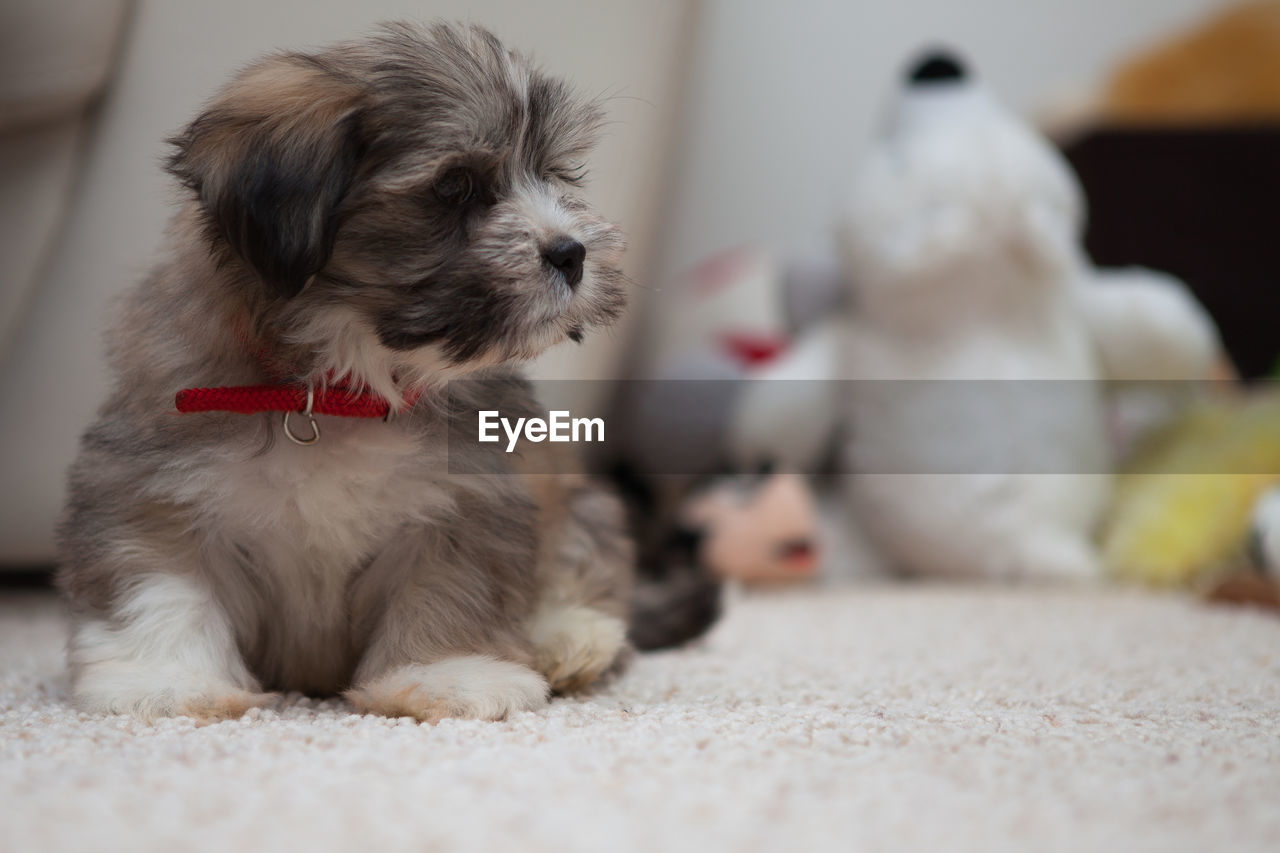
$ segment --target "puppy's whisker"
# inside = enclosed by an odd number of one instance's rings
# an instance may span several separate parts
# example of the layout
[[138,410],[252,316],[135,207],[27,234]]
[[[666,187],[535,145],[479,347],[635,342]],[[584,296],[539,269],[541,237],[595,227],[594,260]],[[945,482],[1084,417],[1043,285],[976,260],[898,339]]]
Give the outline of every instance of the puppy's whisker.
[[655,286],[644,284],[631,276],[620,272],[618,278],[624,283],[632,287],[650,292],[657,293],[662,292],[662,288]]
[[644,97],[618,93],[600,98],[603,103],[611,103],[616,101],[637,102],[654,109],[658,109],[656,103]]

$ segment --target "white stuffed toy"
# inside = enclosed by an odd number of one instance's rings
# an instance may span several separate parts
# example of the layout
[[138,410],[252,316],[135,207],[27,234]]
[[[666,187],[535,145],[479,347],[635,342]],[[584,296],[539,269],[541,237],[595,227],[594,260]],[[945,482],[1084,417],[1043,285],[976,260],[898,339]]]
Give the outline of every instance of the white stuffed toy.
[[1195,379],[1209,376],[1220,352],[1217,330],[1179,281],[1147,270],[1103,271],[1093,267],[1081,248],[1084,207],[1081,188],[1066,162],[1047,142],[1000,105],[951,58],[936,54],[916,67],[897,99],[889,121],[858,172],[839,236],[853,303],[841,371],[843,378],[878,381],[848,382],[849,493],[859,521],[893,565],[908,572],[959,577],[1098,577],[1101,563],[1090,537],[1109,496],[1111,465],[1102,379]]

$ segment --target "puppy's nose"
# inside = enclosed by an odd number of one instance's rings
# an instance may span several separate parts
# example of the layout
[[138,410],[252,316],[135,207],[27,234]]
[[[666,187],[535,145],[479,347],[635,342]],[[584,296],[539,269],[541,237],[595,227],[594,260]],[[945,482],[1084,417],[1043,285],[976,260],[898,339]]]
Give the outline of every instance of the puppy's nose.
[[543,248],[543,258],[554,268],[561,272],[570,288],[574,289],[580,282],[583,276],[583,267],[586,251],[585,247],[578,241],[565,235],[555,239]]
[[909,83],[914,86],[961,82],[967,77],[966,72],[960,60],[952,54],[944,50],[937,50],[930,53],[917,62],[909,74]]

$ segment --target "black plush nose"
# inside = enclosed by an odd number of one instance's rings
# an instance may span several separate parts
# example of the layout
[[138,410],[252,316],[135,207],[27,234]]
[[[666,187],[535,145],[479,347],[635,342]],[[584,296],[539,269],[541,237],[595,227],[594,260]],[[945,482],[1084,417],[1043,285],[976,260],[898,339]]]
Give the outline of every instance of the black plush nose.
[[961,62],[953,55],[945,51],[938,50],[928,54],[914,66],[909,75],[909,81],[911,85],[925,85],[937,83],[960,82],[964,80],[967,75]]
[[543,258],[553,267],[561,272],[570,288],[576,288],[583,276],[583,267],[586,251],[585,247],[579,242],[569,237],[559,237],[543,248]]

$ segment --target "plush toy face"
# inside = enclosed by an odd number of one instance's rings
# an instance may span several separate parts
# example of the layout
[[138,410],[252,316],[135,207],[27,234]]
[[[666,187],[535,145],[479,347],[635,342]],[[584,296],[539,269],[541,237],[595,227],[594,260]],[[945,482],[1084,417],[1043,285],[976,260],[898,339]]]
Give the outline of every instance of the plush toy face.
[[775,583],[812,578],[817,566],[818,546],[815,511],[810,493],[802,478],[792,473],[761,476],[728,477],[692,497],[683,514],[684,523],[702,532],[697,559],[718,577],[755,583]]
[[859,306],[885,299],[934,299],[938,287],[972,290],[1046,278],[1045,271],[1061,270],[1075,261],[1084,208],[1078,182],[1061,156],[1044,140],[989,95],[951,60],[935,57],[918,67],[912,79],[898,92],[889,119],[856,177],[839,235]]

